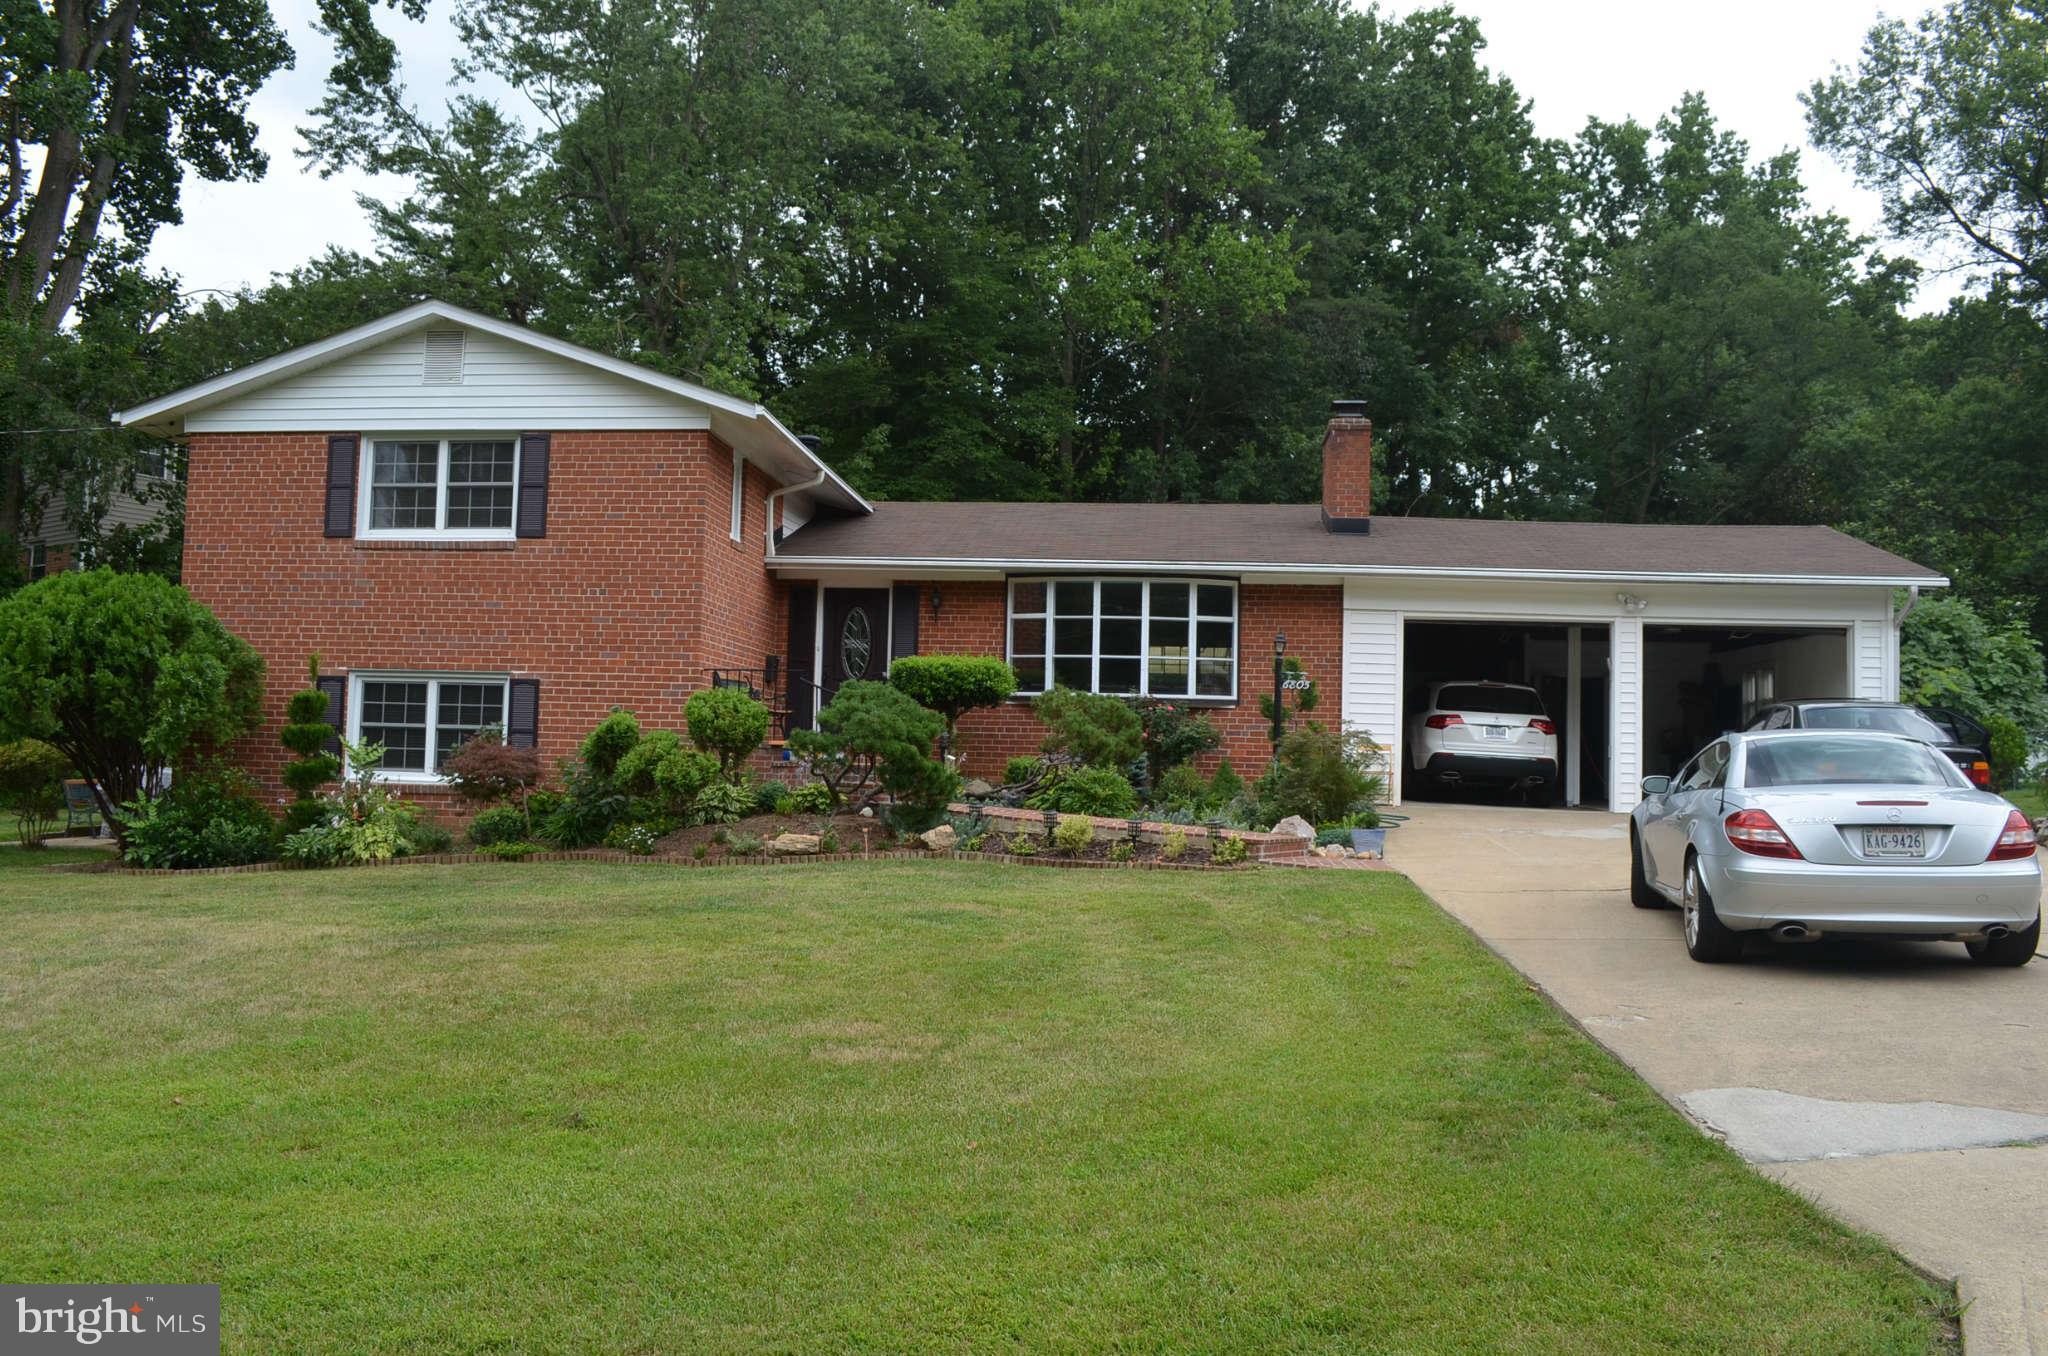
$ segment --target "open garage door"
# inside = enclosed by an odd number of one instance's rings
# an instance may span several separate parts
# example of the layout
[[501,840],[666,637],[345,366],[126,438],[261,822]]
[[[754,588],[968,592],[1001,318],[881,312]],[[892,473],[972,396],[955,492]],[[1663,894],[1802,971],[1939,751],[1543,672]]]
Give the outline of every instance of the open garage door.
[[1849,631],[1845,628],[1708,627],[1649,623],[1644,628],[1641,767],[1643,776],[1672,774],[1701,747],[1723,732],[1742,728],[1757,707],[1776,698],[1823,698],[1852,696]]
[[1405,622],[1402,650],[1402,726],[1399,738],[1404,798],[1520,798],[1528,789],[1509,782],[1466,778],[1453,766],[1432,769],[1430,751],[1416,730],[1431,688],[1438,683],[1499,683],[1523,685],[1536,690],[1546,718],[1556,727],[1558,762],[1555,802],[1605,806],[1609,799],[1609,627],[1597,625],[1544,624],[1510,621],[1410,621]]

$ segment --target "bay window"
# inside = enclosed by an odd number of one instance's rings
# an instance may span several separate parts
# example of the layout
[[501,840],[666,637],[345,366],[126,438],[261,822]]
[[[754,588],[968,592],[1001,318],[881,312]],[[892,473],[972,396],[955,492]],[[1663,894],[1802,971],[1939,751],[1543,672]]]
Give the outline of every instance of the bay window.
[[474,539],[509,538],[513,535],[516,486],[517,440],[509,435],[441,438],[364,438],[360,535],[371,538],[439,536]]
[[1236,697],[1237,589],[1235,583],[1195,579],[1108,578],[1014,578],[1009,585],[1008,652],[1022,692],[1039,692],[1052,685],[1111,695],[1227,699]]
[[442,761],[453,749],[484,727],[505,725],[507,680],[501,677],[394,674],[355,675],[349,727],[351,742],[382,744],[386,748],[380,771],[397,779],[428,780],[438,779]]

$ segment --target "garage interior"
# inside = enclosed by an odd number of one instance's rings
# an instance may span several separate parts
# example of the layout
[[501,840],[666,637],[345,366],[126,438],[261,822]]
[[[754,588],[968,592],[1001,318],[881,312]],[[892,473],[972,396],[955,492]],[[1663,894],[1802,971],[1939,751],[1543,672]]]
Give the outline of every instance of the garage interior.
[[1776,698],[1846,697],[1850,691],[1848,634],[1841,628],[1704,627],[1655,624],[1645,627],[1642,767],[1644,775],[1668,775],[1677,771],[1690,756],[1719,733],[1741,728],[1759,707]]
[[[1536,689],[1556,726],[1563,781],[1556,804],[1606,806],[1609,798],[1608,683],[1610,629],[1602,625],[1550,625],[1515,622],[1409,622],[1405,624],[1403,651],[1403,717],[1400,735],[1405,797],[1469,799],[1488,795],[1500,800],[1504,793],[1473,790],[1448,791],[1425,783],[1413,774],[1414,763],[1408,748],[1408,725],[1424,704],[1430,684],[1441,681],[1489,681],[1526,684]],[[1578,638],[1577,701],[1571,699],[1573,634]]]

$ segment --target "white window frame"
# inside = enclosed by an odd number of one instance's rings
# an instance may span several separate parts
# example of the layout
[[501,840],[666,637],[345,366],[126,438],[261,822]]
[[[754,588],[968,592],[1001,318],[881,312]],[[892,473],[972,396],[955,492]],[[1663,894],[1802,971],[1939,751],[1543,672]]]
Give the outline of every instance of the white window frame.
[[[520,502],[521,434],[503,430],[467,430],[446,432],[416,431],[365,432],[358,434],[359,450],[356,538],[360,540],[430,540],[509,541],[515,538]],[[513,499],[511,521],[505,528],[446,528],[449,484],[450,444],[456,441],[511,442],[513,449]],[[373,481],[374,443],[381,441],[404,442],[438,442],[434,528],[370,528]]]
[[[1019,654],[1015,647],[1016,599],[1019,585],[1041,585],[1046,591],[1045,612],[1024,615],[1045,620],[1045,649],[1037,656],[1044,661],[1044,686],[1032,690],[1019,685],[1018,697],[1028,697],[1049,689],[1055,683],[1053,659],[1057,611],[1054,596],[1055,585],[1081,583],[1093,585],[1089,692],[1100,692],[1102,587],[1106,583],[1135,583],[1141,585],[1138,691],[1111,695],[1176,701],[1192,705],[1230,706],[1240,702],[1240,662],[1243,646],[1241,590],[1236,579],[1194,576],[1108,575],[1098,576],[1034,575],[1010,577],[1005,590],[1005,656],[1013,666]],[[1150,648],[1153,586],[1162,584],[1185,585],[1190,588],[1189,617],[1188,691],[1156,693],[1151,692]],[[1200,621],[1230,621],[1233,641],[1229,664],[1229,690],[1227,694],[1198,694],[1197,645]],[[1232,604],[1229,617],[1200,611],[1201,587],[1228,588]]]
[[732,485],[730,497],[729,524],[729,537],[734,542],[740,542],[743,536],[745,459],[742,453],[735,450],[732,455]]
[[1764,665],[1752,668],[1745,672],[1742,679],[1743,721],[1747,722],[1754,717],[1759,710],[1775,703],[1775,665]]
[[48,575],[48,548],[45,542],[31,542],[27,548],[27,575],[32,580],[40,580]]
[[510,712],[509,673],[487,673],[395,670],[350,672],[345,735],[350,743],[361,743],[363,688],[366,683],[401,682],[427,684],[426,730],[426,751],[430,766],[426,770],[378,768],[373,778],[380,782],[421,785],[445,785],[445,776],[436,768],[435,741],[438,723],[441,684],[476,684],[497,685],[501,690],[502,719],[509,720]]

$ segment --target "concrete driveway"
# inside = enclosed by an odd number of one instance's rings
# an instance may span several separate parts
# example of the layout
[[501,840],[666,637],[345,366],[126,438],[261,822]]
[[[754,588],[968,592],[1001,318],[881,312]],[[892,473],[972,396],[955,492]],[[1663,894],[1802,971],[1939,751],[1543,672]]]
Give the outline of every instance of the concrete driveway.
[[1916,1266],[1960,1283],[1968,1351],[2048,1354],[2048,958],[2018,970],[1979,969],[1957,944],[1821,943],[1786,948],[1759,942],[1739,965],[1701,966],[1685,955],[1676,911],[1637,911],[1627,900],[1627,819],[1605,813],[1420,803],[1402,808],[1411,820],[1388,835],[1387,864],[1406,873],[1663,1094],[1758,1166],[1851,1223],[1885,1238]]

